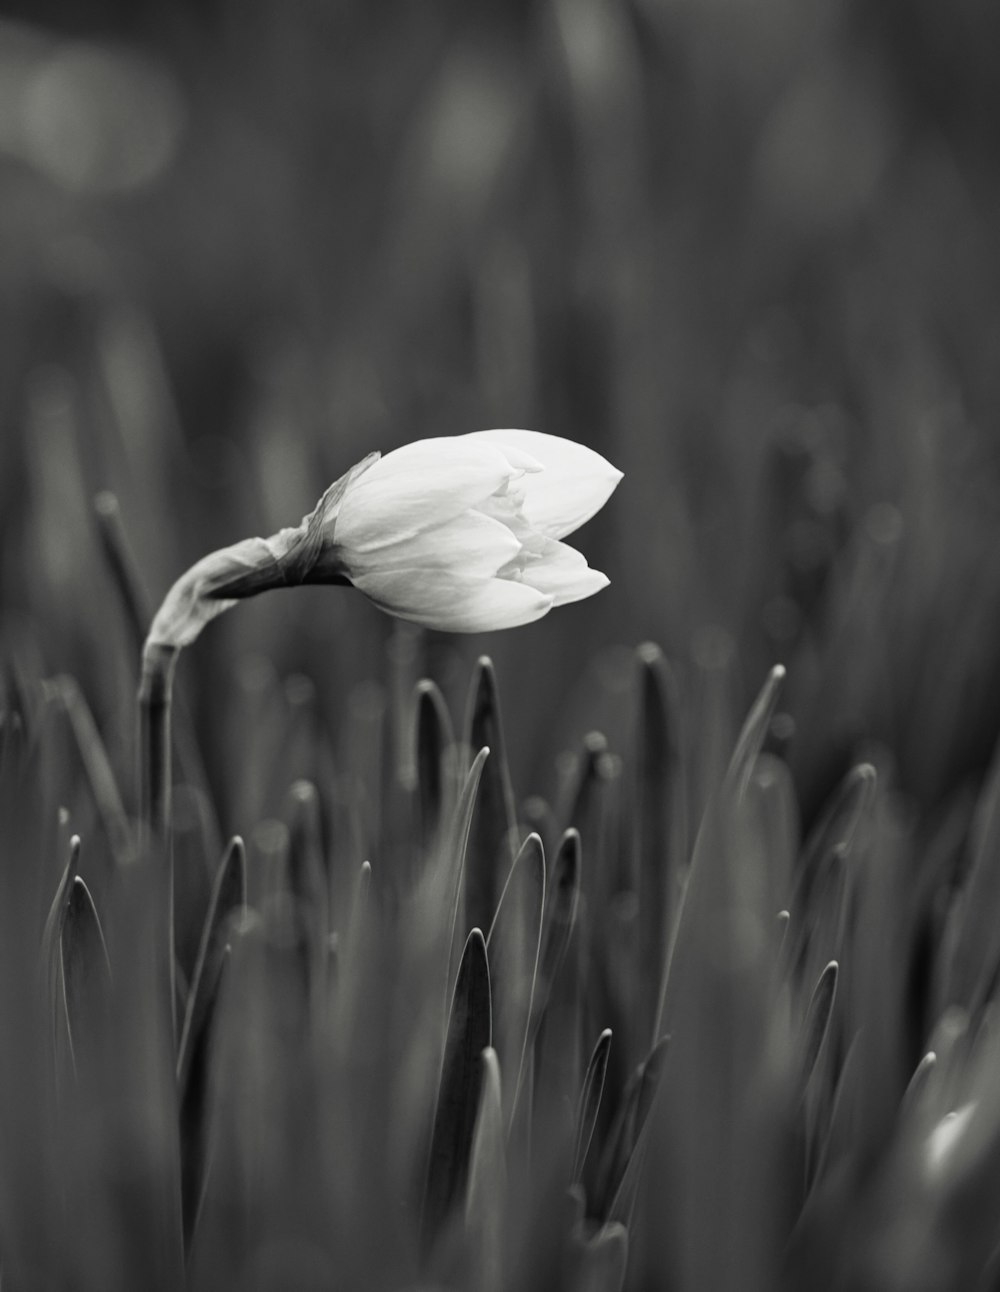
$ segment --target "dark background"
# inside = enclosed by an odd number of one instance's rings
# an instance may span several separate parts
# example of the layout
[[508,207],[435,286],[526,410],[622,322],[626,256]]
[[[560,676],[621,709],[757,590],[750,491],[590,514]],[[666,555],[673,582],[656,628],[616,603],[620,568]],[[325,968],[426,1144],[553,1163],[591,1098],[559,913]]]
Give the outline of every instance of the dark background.
[[625,482],[578,542],[612,587],[521,631],[472,640],[410,637],[350,591],[314,589],[262,599],[213,625],[180,667],[212,769],[232,746],[262,667],[311,678],[330,721],[348,734],[384,702],[373,682],[433,670],[458,714],[471,659],[485,649],[497,660],[518,793],[553,791],[557,751],[595,725],[620,732],[635,643],[659,640],[678,672],[692,745],[707,723],[736,721],[773,661],[788,665],[789,752],[806,816],[848,764],[871,750],[906,800],[933,817],[988,760],[1000,718],[1000,169],[1000,10],[986,0],[754,0],[553,0],[516,4],[244,0],[234,4],[7,4],[0,22],[0,602],[4,640],[42,671],[76,674],[113,748],[128,747],[136,658],[94,533],[92,495],[113,489],[151,599],[208,549],[297,521],[331,480],[371,449],[489,426],[527,426],[589,443],[625,471]]

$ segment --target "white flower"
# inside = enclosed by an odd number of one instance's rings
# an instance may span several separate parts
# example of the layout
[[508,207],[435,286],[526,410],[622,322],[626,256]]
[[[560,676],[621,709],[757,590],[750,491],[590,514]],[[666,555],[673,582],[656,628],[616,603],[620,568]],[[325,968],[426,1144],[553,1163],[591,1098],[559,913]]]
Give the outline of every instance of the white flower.
[[592,450],[558,437],[524,430],[490,430],[456,437],[422,440],[388,454],[354,477],[344,493],[331,526],[334,560],[350,582],[388,613],[426,626],[457,632],[476,632],[515,626],[537,619],[554,606],[591,596],[609,583],[605,575],[589,568],[583,555],[560,540],[588,520],[610,496],[623,474]]
[[456,632],[477,632],[516,626],[537,619],[554,606],[591,596],[609,583],[605,575],[589,568],[583,555],[560,540],[588,520],[610,496],[623,474],[593,450],[558,437],[524,430],[489,430],[456,437],[421,440],[381,457],[373,453],[333,484],[302,523],[265,539],[251,538],[204,557],[179,578],[167,595],[151,626],[146,645],[177,650],[191,643],[210,620],[242,598],[274,588],[304,583],[351,583],[387,612],[425,626]]

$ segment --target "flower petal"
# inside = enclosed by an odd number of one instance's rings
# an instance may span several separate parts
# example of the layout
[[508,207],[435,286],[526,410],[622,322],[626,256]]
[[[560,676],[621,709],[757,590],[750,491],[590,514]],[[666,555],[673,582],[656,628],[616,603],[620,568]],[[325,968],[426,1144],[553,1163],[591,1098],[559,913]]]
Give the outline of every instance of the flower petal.
[[503,453],[514,449],[544,464],[545,471],[526,475],[518,482],[524,497],[523,513],[533,527],[549,537],[562,538],[580,526],[602,507],[624,475],[598,453],[584,446],[560,437],[522,429],[495,429],[469,433],[461,438],[468,440],[480,439],[497,445]]
[[485,499],[508,482],[513,470],[499,448],[461,436],[422,440],[393,451],[375,462],[349,487],[341,503],[331,538],[347,553],[371,551],[412,538],[428,527],[445,523]]
[[554,599],[525,584],[497,578],[481,579],[448,571],[417,568],[395,568],[390,570],[374,570],[353,580],[354,584],[383,610],[426,627],[455,632],[481,632],[517,626],[540,618],[553,606]]
[[[540,592],[553,596],[555,605],[560,605],[586,598],[608,586],[609,581],[606,575],[589,567],[584,556],[574,548],[556,540],[545,538],[535,543],[536,551],[530,554],[519,578]],[[522,560],[526,549],[522,549]]]
[[469,510],[440,525],[435,524],[406,539],[375,548],[345,554],[346,574],[356,583],[356,577],[367,573],[399,568],[445,569],[479,578],[490,578],[503,566],[515,560],[521,549],[521,543],[504,523],[476,510]]

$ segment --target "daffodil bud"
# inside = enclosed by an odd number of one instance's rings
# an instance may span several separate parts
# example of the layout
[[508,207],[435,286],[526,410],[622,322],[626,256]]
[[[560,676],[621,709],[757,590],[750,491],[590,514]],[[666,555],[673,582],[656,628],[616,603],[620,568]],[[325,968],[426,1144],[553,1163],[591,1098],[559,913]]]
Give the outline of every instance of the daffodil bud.
[[387,612],[424,626],[457,632],[477,632],[516,626],[537,619],[552,607],[592,595],[609,583],[578,551],[560,541],[600,509],[623,475],[594,451],[558,437],[522,430],[490,430],[457,437],[421,440],[382,457],[373,453],[331,486],[300,525],[266,539],[249,539],[203,558],[175,583],[154,620],[148,643],[179,648],[192,642],[206,622],[244,597],[271,588],[303,583],[351,583]]

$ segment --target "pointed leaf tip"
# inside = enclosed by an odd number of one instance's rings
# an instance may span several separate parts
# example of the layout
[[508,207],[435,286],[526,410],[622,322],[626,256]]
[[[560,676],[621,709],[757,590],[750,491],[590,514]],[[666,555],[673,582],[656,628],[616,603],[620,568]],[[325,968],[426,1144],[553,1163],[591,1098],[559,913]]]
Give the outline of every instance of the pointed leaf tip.
[[451,1005],[429,1155],[422,1223],[424,1243],[429,1246],[465,1190],[483,1077],[482,1052],[492,1046],[492,1017],[489,970],[486,945],[481,929],[473,928],[466,940]]

